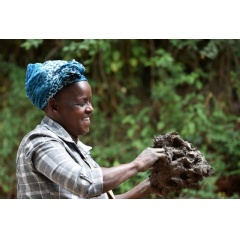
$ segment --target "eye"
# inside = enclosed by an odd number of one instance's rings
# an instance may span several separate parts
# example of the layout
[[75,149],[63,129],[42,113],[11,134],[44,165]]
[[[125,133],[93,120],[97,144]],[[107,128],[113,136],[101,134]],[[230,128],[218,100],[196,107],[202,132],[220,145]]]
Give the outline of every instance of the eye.
[[85,102],[81,102],[79,103],[74,104],[78,106],[84,107],[86,104]]
[[80,102],[76,102],[75,106],[76,105],[82,107],[90,105],[91,107],[92,105],[91,99],[87,100],[81,101]]

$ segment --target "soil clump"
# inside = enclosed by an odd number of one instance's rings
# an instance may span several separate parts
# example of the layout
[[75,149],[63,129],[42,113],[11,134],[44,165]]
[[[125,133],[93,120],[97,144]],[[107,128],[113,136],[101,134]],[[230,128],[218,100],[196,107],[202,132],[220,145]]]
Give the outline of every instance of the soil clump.
[[180,190],[184,188],[193,188],[197,186],[199,181],[203,180],[204,177],[207,177],[213,174],[213,170],[199,150],[198,150],[190,143],[184,140],[179,136],[178,132],[171,132],[164,135],[154,136],[152,148],[163,148],[165,151],[166,157],[156,162],[150,170],[149,179],[153,186],[159,191],[159,195],[166,197],[168,193],[173,191]]

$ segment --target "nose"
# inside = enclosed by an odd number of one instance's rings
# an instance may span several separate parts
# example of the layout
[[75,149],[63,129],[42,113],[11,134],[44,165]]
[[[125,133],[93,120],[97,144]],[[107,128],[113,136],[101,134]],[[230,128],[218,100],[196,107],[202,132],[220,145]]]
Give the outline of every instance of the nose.
[[88,103],[86,107],[86,111],[89,113],[91,113],[95,110],[94,109],[91,103]]

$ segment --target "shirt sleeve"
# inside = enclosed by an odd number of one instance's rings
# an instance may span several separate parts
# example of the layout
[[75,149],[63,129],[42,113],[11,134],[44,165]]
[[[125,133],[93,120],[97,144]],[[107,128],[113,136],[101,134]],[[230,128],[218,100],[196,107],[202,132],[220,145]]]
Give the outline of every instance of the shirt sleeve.
[[63,187],[74,194],[81,197],[85,198],[89,198],[101,195],[103,190],[103,178],[102,171],[100,167],[95,168],[91,168],[87,166],[83,167],[72,158],[66,150],[62,142],[50,137],[44,137],[40,139],[35,138],[34,144],[34,148],[32,148],[31,153],[28,154],[36,170],[58,185]]

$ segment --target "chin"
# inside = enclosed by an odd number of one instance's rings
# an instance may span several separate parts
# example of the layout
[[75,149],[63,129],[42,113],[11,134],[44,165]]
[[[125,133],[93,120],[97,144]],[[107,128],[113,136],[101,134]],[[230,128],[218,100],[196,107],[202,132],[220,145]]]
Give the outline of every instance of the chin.
[[89,130],[82,131],[81,134],[82,135],[88,134],[87,133],[91,130],[87,129]]

